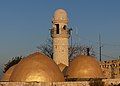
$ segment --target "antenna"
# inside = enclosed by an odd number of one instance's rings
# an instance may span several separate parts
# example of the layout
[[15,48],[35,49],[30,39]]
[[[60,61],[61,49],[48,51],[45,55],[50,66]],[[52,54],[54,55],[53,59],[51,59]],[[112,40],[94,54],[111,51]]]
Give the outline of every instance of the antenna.
[[99,33],[99,56],[100,62],[102,59],[101,57],[102,53],[102,46],[101,39],[101,35]]
[[72,28],[69,29],[70,37],[70,44],[72,47]]

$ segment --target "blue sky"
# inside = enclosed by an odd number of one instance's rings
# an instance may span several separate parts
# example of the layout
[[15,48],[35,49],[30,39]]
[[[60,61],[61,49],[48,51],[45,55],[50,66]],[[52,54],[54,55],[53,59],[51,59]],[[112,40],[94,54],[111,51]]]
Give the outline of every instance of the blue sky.
[[[59,8],[64,8],[68,13],[69,18],[70,22],[69,23],[69,27],[73,28],[73,41],[78,43],[87,44],[93,45],[97,53],[98,51],[98,35],[100,32],[102,39],[103,46],[102,50],[104,55],[113,57],[112,59],[117,58],[120,54],[120,0],[1,0],[0,3],[0,65],[1,65],[6,62],[13,57],[18,56],[25,56],[37,50],[37,46],[45,42],[50,36],[49,30],[52,26],[51,21],[55,10]],[[110,59],[112,58],[106,57],[102,59]]]

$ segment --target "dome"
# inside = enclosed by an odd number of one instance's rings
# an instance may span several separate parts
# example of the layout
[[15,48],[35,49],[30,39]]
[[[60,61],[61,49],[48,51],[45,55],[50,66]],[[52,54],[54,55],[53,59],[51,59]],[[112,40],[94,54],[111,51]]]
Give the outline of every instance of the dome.
[[67,11],[66,13],[66,11],[62,9],[57,9],[59,10],[56,10],[53,17],[53,21],[54,23],[58,23],[63,22],[64,23],[68,23]]
[[15,64],[14,66],[10,67],[4,74],[1,81],[9,81],[11,75],[13,71],[16,66]]
[[21,60],[15,68],[10,78],[10,81],[20,82],[21,81],[25,81],[29,82],[33,81],[42,82],[59,82],[64,81],[64,77],[60,70],[53,60],[46,56],[38,52],[36,52]]
[[67,70],[66,74],[68,77],[69,78],[103,78],[102,70],[101,69],[99,63],[96,59],[95,57],[83,55],[79,55],[81,56],[76,57],[71,63]]

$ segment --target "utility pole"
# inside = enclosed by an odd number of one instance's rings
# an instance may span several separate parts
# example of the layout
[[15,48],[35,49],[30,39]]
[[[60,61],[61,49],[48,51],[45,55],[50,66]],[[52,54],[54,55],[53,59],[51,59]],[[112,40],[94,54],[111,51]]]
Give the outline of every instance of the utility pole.
[[102,59],[101,57],[102,53],[102,46],[101,39],[101,35],[99,33],[99,56],[100,62]]
[[72,41],[72,28],[69,29],[70,33],[70,45],[73,46],[72,43],[73,39]]

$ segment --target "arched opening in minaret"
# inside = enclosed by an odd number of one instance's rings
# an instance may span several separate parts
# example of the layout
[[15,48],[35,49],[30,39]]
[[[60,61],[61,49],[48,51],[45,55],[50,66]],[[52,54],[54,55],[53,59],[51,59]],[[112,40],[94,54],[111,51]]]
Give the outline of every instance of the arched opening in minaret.
[[56,26],[56,34],[59,34],[59,24],[55,24]]
[[65,25],[64,24],[63,29],[66,30],[67,26]]

